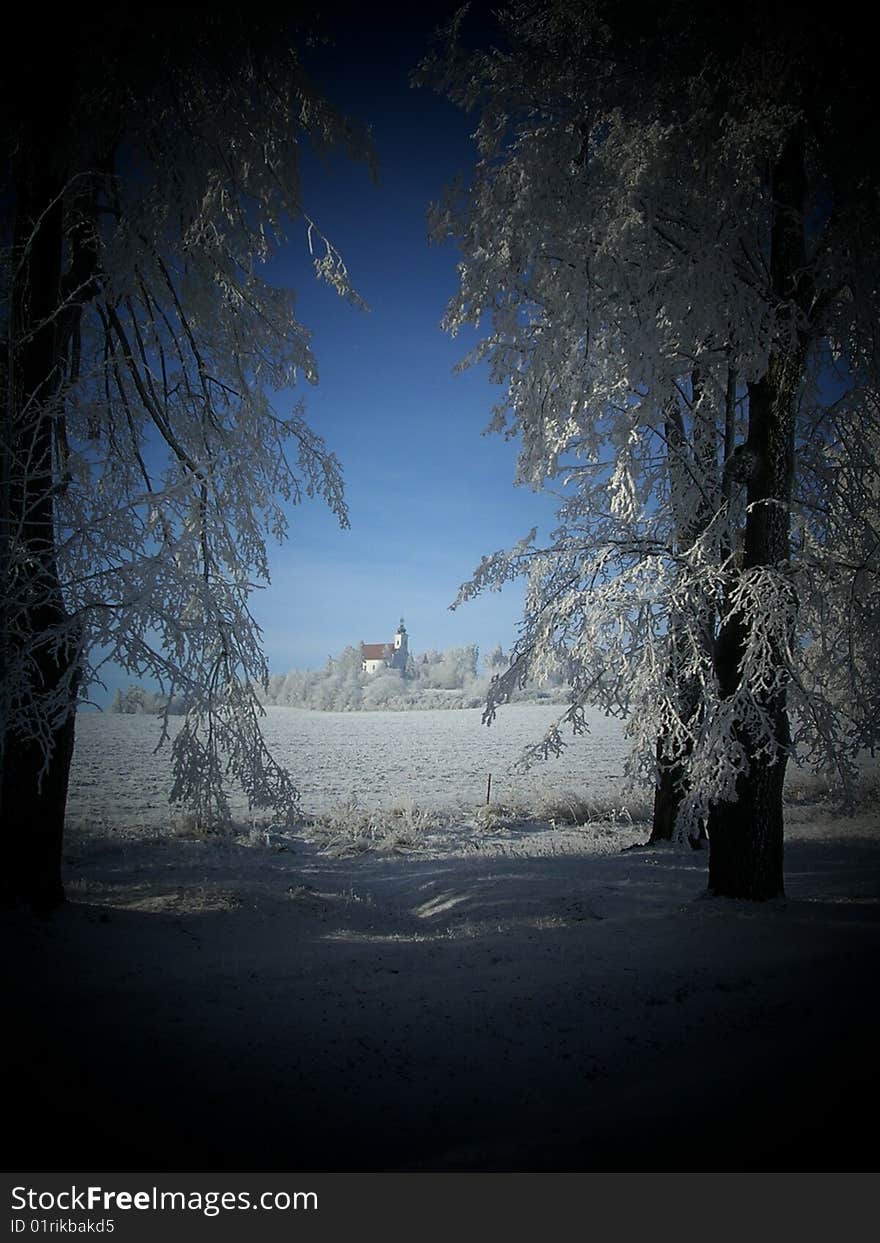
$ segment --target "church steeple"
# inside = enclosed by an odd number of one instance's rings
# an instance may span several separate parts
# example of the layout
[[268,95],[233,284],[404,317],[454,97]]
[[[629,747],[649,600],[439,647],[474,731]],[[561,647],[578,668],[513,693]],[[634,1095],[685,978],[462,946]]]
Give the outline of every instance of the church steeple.
[[408,652],[408,638],[403,618],[401,617],[399,625],[394,637],[393,646],[394,650],[393,655],[393,666],[402,670],[406,668]]

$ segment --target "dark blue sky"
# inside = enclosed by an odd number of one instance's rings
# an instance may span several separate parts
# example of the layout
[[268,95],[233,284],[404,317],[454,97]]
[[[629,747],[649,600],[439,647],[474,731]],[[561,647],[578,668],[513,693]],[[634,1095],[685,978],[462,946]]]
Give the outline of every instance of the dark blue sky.
[[[358,312],[312,278],[304,233],[292,228],[289,243],[272,268],[272,278],[297,288],[299,319],[311,329],[320,375],[318,388],[303,388],[307,417],[343,462],[352,529],[342,533],[319,503],[309,503],[294,512],[290,541],[271,555],[273,586],[254,601],[273,671],[315,666],[350,643],[390,640],[400,615],[405,617],[414,651],[476,641],[485,652],[498,641],[510,644],[520,612],[521,591],[514,587],[449,613],[448,606],[483,554],[516,541],[535,524],[551,522],[553,503],[512,485],[516,448],[498,436],[482,436],[499,392],[482,370],[454,376],[453,369],[475,338],[450,339],[439,327],[445,306],[456,285],[456,249],[427,244],[426,210],[458,172],[467,172],[476,152],[470,136],[476,122],[428,90],[409,87],[409,75],[427,49],[434,26],[457,6],[424,6],[408,16],[341,17],[327,22],[335,42],[311,59],[313,75],[337,107],[371,126],[380,164],[378,187],[364,168],[337,158],[326,167],[309,158],[304,169],[305,207],[341,253],[369,311]],[[487,27],[478,16],[473,27],[481,35]]]

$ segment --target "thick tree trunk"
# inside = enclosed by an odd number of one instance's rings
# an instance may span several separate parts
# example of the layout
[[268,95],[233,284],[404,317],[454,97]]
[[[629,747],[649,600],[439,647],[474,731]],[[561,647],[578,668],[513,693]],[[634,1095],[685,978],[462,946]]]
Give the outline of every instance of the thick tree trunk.
[[[785,574],[790,554],[790,504],[794,472],[794,433],[795,415],[807,348],[806,318],[810,305],[809,275],[804,242],[805,150],[802,132],[794,131],[774,168],[771,271],[772,293],[785,313],[781,321],[779,342],[760,381],[749,385],[749,427],[746,445],[750,464],[742,568],[744,573],[764,567]],[[738,780],[735,800],[719,804],[710,815],[708,830],[710,842],[709,891],[717,895],[762,901],[784,896],[782,791],[790,739],[784,679],[784,653],[777,653],[777,686],[768,689],[752,688],[755,705],[771,724],[775,753],[760,745],[744,720],[737,724],[736,735],[747,762],[747,770]],[[729,619],[718,636],[714,665],[721,695],[729,698],[739,689],[742,663],[753,618],[739,614]]]
[[[783,822],[782,793],[786,762],[784,755],[775,765],[760,761],[751,755],[749,773],[738,781],[736,802],[722,804],[711,814],[709,828],[710,847],[708,888],[713,895],[760,901],[784,897],[783,856]],[[780,719],[778,727],[782,736],[785,722]]]
[[55,556],[55,511],[58,431],[63,415],[59,398],[66,348],[61,281],[63,257],[65,176],[55,160],[59,153],[58,132],[67,120],[52,98],[36,101],[16,184],[14,253],[17,266],[12,290],[11,359],[5,415],[2,532],[3,649],[4,677],[8,678],[7,718],[2,739],[2,783],[0,787],[4,872],[2,891],[7,899],[24,898],[41,914],[64,901],[61,871],[64,817],[73,745],[79,658],[77,636],[65,611]]
[[[710,844],[709,889],[715,895],[766,901],[784,895],[782,791],[790,737],[784,684],[773,690],[753,689],[752,694],[757,706],[770,722],[777,753],[770,756],[743,722],[736,727],[736,738],[742,749],[749,769],[737,781],[735,800],[718,804],[710,815],[708,831]],[[789,506],[794,463],[794,412],[803,361],[797,352],[772,360],[766,377],[749,387],[749,447],[754,463],[748,494],[749,506],[743,549],[743,571],[772,565],[782,572],[789,555]],[[739,614],[730,618],[720,632],[715,651],[715,670],[722,696],[730,697],[739,689],[742,661],[753,619]]]

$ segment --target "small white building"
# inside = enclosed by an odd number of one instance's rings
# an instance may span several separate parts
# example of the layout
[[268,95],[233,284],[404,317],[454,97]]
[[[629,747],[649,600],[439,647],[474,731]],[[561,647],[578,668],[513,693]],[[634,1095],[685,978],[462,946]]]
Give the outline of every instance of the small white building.
[[408,638],[403,618],[401,618],[398,628],[391,643],[361,643],[362,670],[367,673],[372,673],[385,668],[393,668],[405,673],[408,656]]

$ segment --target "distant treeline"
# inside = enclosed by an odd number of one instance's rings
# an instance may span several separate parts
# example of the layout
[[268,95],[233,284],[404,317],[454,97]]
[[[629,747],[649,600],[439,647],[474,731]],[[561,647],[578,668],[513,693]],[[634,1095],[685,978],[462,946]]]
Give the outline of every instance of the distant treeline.
[[[491,678],[507,666],[507,657],[499,644],[481,663],[477,644],[409,656],[406,670],[386,669],[371,673],[363,672],[360,647],[350,646],[319,670],[297,670],[270,676],[266,691],[257,692],[266,706],[285,706],[324,711],[407,710],[476,708],[484,703]],[[166,696],[135,685],[116,692],[109,711],[128,714],[157,714],[166,711]],[[539,686],[526,687],[514,695],[517,701],[546,701],[564,698],[564,687],[561,679]],[[173,700],[167,710],[172,715],[184,714],[183,701]]]
[[170,715],[183,715],[186,709],[182,700],[172,697],[170,704],[165,694],[148,690],[138,685],[131,685],[124,691],[117,689],[109,707],[109,712],[116,713],[138,715],[146,714],[153,715],[166,712]]
[[[360,647],[350,646],[320,670],[296,670],[271,676],[264,699],[265,704],[332,711],[387,710],[417,710],[433,708],[473,708],[483,705],[492,676],[506,667],[507,658],[499,644],[481,664],[478,646],[473,644],[409,656],[405,670],[385,669],[370,673],[363,672]],[[524,700],[547,700],[563,694],[561,678],[559,684],[525,689],[516,696]]]

